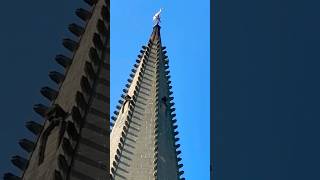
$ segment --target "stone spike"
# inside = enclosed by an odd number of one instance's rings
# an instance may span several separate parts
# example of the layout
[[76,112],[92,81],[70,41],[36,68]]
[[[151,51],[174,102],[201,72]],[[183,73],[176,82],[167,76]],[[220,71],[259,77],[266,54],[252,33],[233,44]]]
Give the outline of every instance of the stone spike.
[[88,21],[90,18],[92,14],[90,14],[92,13],[82,8],[80,8],[75,11],[77,12],[75,12],[78,17],[84,21]]
[[40,91],[41,93],[41,94],[49,100],[52,101],[57,97],[58,93],[59,92],[49,87],[43,87],[43,89],[42,87]]
[[69,25],[68,28],[70,32],[74,34],[74,35],[78,37],[82,36],[82,35],[84,32],[84,28],[79,25],[75,24],[77,23],[73,23]]
[[114,160],[113,162],[113,166],[116,167],[117,167],[117,164]]
[[101,16],[107,21],[109,18],[109,14],[106,6],[103,6],[101,10]]
[[128,79],[126,80],[130,83],[132,83],[132,79]]
[[96,48],[100,50],[104,47],[102,46],[104,46],[99,34],[97,33],[95,33],[93,37],[93,42]]
[[90,94],[92,92],[92,88],[89,81],[87,77],[83,76],[82,76],[80,84],[81,84],[81,86],[82,90],[88,94]]
[[29,153],[32,152],[35,146],[35,143],[27,139],[21,139],[19,142],[19,144],[25,151]]
[[29,129],[33,134],[38,135],[40,134],[43,128],[43,126],[36,122],[32,121],[27,121],[25,127],[26,125],[27,129]]
[[125,93],[128,93],[128,89],[123,89],[124,94]]
[[176,117],[176,114],[172,114],[172,116],[171,114],[172,118]]
[[58,84],[62,83],[65,77],[64,76],[64,75],[56,71],[51,71],[49,74],[50,79],[54,81],[54,82]]
[[119,115],[119,112],[117,111],[112,112],[116,115]]
[[180,171],[179,173],[179,177],[180,176],[184,174],[184,171]]
[[111,173],[114,174],[115,172],[115,170],[112,166],[111,171]]
[[99,19],[97,25],[97,27],[98,31],[101,35],[106,36],[107,33],[107,29],[103,21],[104,20]]
[[50,109],[48,107],[42,104],[35,104],[33,108],[35,112],[39,114],[40,116],[45,117],[48,109]]
[[59,64],[65,68],[67,68],[71,65],[72,61],[69,57],[67,57],[64,55],[59,54],[59,55],[56,56],[55,59],[57,62]]
[[95,79],[96,78],[96,74],[91,63],[90,62],[86,62],[85,65],[85,71],[90,78],[91,79]]
[[11,160],[12,163],[18,168],[23,171],[25,170],[28,164],[28,160],[20,156],[13,156]]
[[91,47],[89,52],[89,56],[92,62],[97,65],[100,61],[101,61],[97,51],[95,48]]
[[83,110],[86,110],[88,105],[85,99],[83,94],[82,93],[78,91],[76,94],[76,102],[79,107]]
[[67,38],[66,38],[64,39],[63,40],[63,46],[67,49],[72,52],[75,52],[78,46],[78,43],[75,41],[71,39]]

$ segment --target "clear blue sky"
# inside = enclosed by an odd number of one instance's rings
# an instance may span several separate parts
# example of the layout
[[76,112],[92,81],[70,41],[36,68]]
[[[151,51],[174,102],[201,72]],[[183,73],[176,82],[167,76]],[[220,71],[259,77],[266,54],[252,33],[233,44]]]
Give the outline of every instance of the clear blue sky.
[[197,1],[184,1],[154,0],[150,1],[140,0],[120,0],[118,1],[111,1],[111,112],[115,111],[115,106],[121,94],[132,67],[142,45],[145,45],[151,33],[153,24],[152,17],[160,8],[164,8],[162,16],[161,31],[162,41],[163,45],[167,47],[168,54],[170,61],[170,69],[172,80],[173,91],[180,136],[180,143],[182,147],[182,161],[184,165],[185,177],[190,180],[209,180],[210,148],[210,131],[209,127],[210,123],[210,54],[209,49],[210,43],[209,0]]

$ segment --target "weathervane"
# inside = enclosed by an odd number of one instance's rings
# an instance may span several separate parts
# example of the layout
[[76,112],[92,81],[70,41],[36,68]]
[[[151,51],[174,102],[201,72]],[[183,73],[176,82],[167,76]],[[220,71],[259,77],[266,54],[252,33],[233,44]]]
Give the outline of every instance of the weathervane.
[[157,25],[161,22],[160,18],[160,14],[162,10],[162,8],[160,8],[160,10],[153,16],[153,20],[155,23],[155,25]]

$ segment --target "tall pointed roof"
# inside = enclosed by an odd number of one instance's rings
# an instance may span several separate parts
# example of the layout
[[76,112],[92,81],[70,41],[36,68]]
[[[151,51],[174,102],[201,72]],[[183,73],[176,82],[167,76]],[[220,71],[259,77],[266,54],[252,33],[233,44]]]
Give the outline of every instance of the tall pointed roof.
[[158,24],[153,27],[153,31],[147,45],[142,47],[129,79],[121,99],[117,108],[119,110],[114,112],[116,116],[111,117],[115,121],[110,136],[110,175],[112,179],[144,180],[157,179],[165,180],[184,179],[180,176],[183,174],[181,161],[178,140],[178,135],[176,122],[173,105],[174,106],[170,83],[169,66],[169,61],[166,55],[165,47],[162,46],[160,32],[160,27]]
[[50,101],[48,106],[39,104],[34,106],[34,110],[44,119],[44,124],[39,124],[32,121],[26,124],[27,128],[38,137],[35,142],[23,138],[18,144],[29,153],[29,157],[25,158],[16,155],[12,159],[12,163],[23,171],[21,176],[8,173],[4,175],[4,180],[69,180],[84,179],[89,180],[104,179],[108,178],[109,163],[108,159],[109,153],[109,116],[109,56],[110,52],[109,45],[110,40],[109,33],[109,0],[84,0],[90,6],[88,10],[80,8],[76,10],[76,15],[85,22],[85,27],[73,23],[69,25],[69,31],[75,35],[72,40],[68,38],[63,40],[63,46],[70,51],[71,56],[57,55],[55,60],[66,69],[64,73],[53,71],[49,73],[49,77],[57,84],[57,90],[47,87],[41,88],[41,94]]
[[150,37],[150,41],[161,41],[160,30],[161,28],[159,24],[157,24],[153,27],[153,31]]

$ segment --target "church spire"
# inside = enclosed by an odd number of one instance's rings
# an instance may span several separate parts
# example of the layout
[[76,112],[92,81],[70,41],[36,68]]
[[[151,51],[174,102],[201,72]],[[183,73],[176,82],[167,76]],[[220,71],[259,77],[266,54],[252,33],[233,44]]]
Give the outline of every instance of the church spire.
[[156,24],[153,28],[153,31],[146,46],[142,46],[142,48],[133,69],[121,99],[117,108],[119,110],[114,112],[115,116],[111,117],[113,126],[110,136],[110,174],[111,178],[116,180],[121,179],[145,180],[154,179],[182,179],[183,174],[179,147],[180,147],[175,116],[175,111],[170,83],[169,66],[168,56],[166,54],[166,48],[162,46],[160,32],[160,25]]
[[63,41],[63,46],[70,51],[71,56],[61,55],[56,55],[55,60],[65,69],[64,73],[53,71],[49,73],[49,77],[57,84],[57,88],[43,87],[40,92],[49,101],[48,105],[36,104],[33,109],[44,119],[44,123],[40,124],[32,121],[26,123],[26,127],[37,136],[36,142],[26,139],[19,141],[20,146],[29,153],[29,157],[25,158],[18,156],[14,156],[11,161],[16,166],[22,171],[21,175],[15,175],[11,173],[5,173],[4,180],[69,180],[84,179],[91,180],[108,178],[109,162],[108,163],[109,150],[108,146],[109,138],[109,94],[109,56],[110,52],[109,47],[109,4],[109,0],[84,0],[91,7],[87,9],[80,8],[75,11],[76,15],[85,23],[85,27],[73,23],[68,26],[69,31],[75,36],[72,38],[65,38]]

